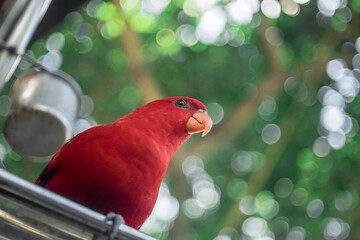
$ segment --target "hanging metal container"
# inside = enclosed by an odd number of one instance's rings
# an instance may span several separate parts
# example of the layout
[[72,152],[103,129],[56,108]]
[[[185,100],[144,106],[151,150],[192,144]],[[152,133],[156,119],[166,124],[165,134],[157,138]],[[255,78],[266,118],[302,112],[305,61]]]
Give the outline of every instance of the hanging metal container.
[[17,79],[11,89],[10,98],[12,102],[10,111],[4,122],[4,135],[12,149],[22,155],[28,156],[39,157],[49,156],[55,153],[72,135],[72,125],[79,112],[81,99],[81,90],[77,83],[67,75],[59,72],[55,73],[33,71]]

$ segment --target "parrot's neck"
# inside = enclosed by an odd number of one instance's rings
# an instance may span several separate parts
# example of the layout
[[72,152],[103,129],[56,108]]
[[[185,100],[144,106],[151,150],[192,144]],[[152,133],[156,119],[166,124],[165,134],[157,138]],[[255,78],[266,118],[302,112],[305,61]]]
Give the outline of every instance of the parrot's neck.
[[152,112],[149,114],[143,113],[139,111],[134,111],[134,112],[120,119],[116,123],[121,123],[122,126],[128,126],[136,131],[141,131],[141,135],[145,138],[154,143],[167,156],[167,161],[169,161],[173,155],[177,150],[185,141],[189,139],[191,135],[186,132],[185,127],[185,123],[178,120],[169,119],[169,116],[160,117]]

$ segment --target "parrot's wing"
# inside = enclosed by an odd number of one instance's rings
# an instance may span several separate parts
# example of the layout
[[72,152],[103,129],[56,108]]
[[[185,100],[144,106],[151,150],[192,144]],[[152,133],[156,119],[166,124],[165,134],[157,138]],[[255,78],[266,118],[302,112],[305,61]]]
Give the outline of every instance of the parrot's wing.
[[[59,156],[61,152],[61,150],[59,150],[49,162],[43,170],[38,178],[35,182],[35,184],[39,185],[43,187],[44,187],[51,178],[55,171],[56,167],[57,164],[59,160]],[[64,147],[65,149],[67,145],[71,143],[74,138],[73,138],[63,145],[62,150]]]
[[39,185],[43,187],[44,187],[50,178],[51,174],[51,166],[49,165],[47,165],[43,171],[41,173],[39,177],[35,182],[35,184]]

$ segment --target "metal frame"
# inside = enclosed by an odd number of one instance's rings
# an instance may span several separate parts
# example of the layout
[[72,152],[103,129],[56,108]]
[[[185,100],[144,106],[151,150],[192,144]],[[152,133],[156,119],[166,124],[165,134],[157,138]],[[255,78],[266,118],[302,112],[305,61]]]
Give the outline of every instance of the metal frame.
[[[10,173],[3,169],[0,169],[0,239],[25,239],[29,240],[46,239],[65,239],[69,240],[76,239],[108,239],[108,233],[111,228],[111,224],[105,221],[105,216],[43,188],[18,177]],[[122,223],[119,228],[115,239],[126,240],[156,240],[156,239]]]

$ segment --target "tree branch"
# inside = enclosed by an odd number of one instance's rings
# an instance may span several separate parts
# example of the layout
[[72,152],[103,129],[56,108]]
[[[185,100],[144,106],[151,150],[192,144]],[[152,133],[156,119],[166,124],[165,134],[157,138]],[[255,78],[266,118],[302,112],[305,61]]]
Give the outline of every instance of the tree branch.
[[122,39],[123,46],[127,57],[131,73],[135,82],[141,93],[144,101],[146,103],[150,102],[157,99],[163,98],[163,95],[157,83],[151,76],[148,72],[144,62],[142,54],[140,50],[141,46],[139,35],[132,30],[129,26],[128,22],[126,20],[126,27]]
[[144,62],[144,58],[141,51],[141,41],[139,35],[132,30],[128,22],[128,18],[126,14],[122,9],[120,5],[120,1],[112,0],[113,3],[117,6],[121,16],[124,16],[123,19],[125,22],[125,30],[121,39],[122,41],[123,48],[127,57],[128,63],[133,80],[136,84],[141,93],[144,103],[150,102],[154,100],[163,98],[163,95],[157,83],[151,76],[148,72],[146,65]]

